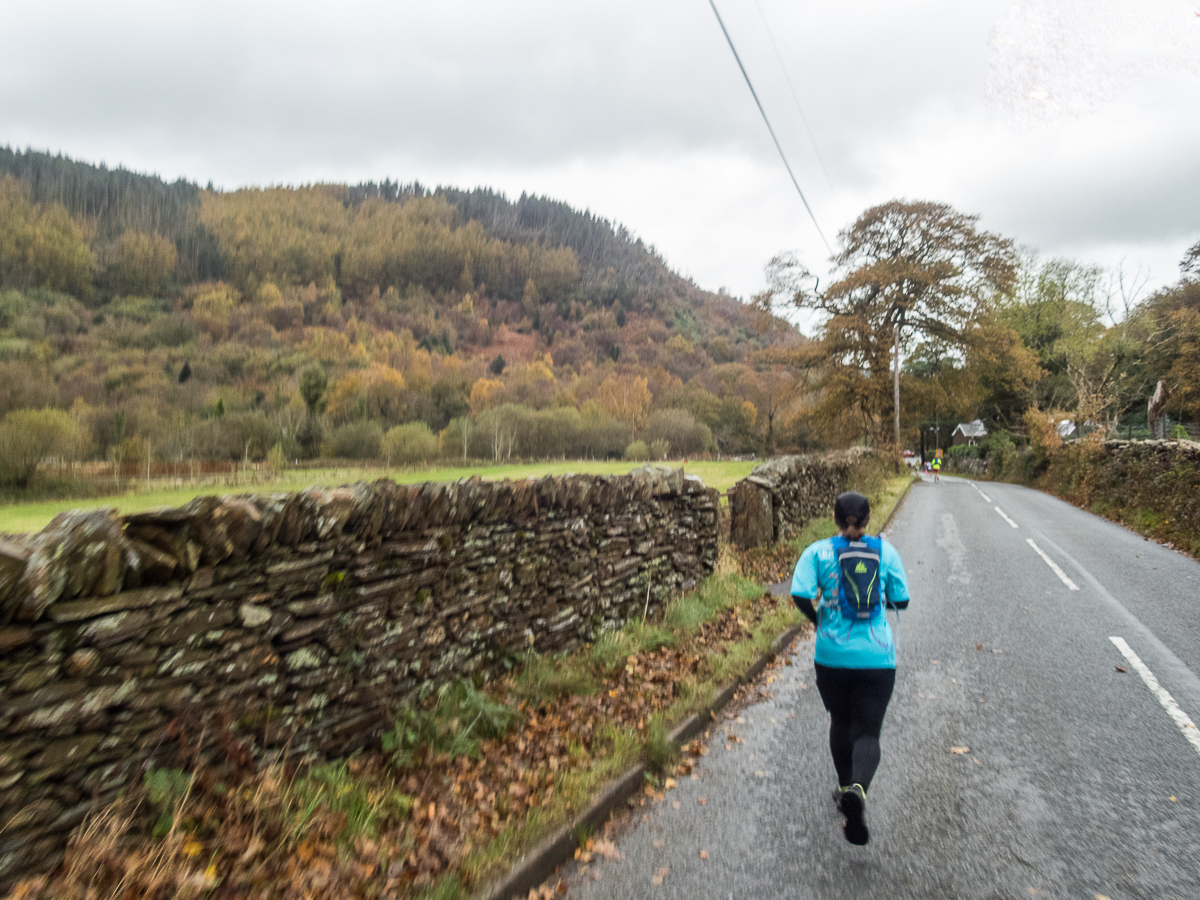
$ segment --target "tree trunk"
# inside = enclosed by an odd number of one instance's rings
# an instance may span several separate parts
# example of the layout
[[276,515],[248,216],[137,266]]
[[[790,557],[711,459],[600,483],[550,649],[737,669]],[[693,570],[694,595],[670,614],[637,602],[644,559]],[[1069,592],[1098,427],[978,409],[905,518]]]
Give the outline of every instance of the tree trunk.
[[1161,440],[1167,437],[1166,430],[1165,409],[1170,397],[1170,391],[1160,379],[1157,384],[1156,389],[1148,404],[1148,425],[1151,440]]

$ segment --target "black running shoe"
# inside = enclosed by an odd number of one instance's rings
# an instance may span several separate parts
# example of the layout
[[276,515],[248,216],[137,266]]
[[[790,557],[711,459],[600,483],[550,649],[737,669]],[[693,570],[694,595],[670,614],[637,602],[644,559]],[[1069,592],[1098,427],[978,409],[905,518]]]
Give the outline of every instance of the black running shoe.
[[856,845],[866,845],[869,840],[869,833],[865,820],[865,809],[866,803],[865,792],[861,786],[856,783],[841,791],[839,808],[845,817],[843,828],[847,841]]

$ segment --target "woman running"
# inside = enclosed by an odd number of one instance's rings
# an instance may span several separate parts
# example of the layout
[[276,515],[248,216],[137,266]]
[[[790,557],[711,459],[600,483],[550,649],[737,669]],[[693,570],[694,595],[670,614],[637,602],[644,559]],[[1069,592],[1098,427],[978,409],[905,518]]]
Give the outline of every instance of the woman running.
[[880,760],[880,730],[895,683],[896,656],[894,639],[885,608],[906,609],[910,600],[903,564],[896,550],[882,538],[865,536],[871,510],[867,497],[855,492],[844,492],[835,501],[834,518],[840,533],[835,537],[815,542],[805,549],[795,568],[790,591],[797,608],[816,625],[815,667],[817,688],[831,717],[829,741],[838,781],[833,800],[844,817],[843,831],[848,842],[862,846],[870,840],[865,814],[867,792]]

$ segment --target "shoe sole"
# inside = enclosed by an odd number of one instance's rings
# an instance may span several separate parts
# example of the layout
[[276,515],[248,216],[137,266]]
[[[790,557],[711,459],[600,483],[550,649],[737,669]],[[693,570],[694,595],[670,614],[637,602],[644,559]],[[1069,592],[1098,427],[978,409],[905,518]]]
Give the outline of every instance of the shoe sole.
[[841,797],[841,811],[845,817],[844,834],[849,843],[860,846],[867,844],[869,840],[869,832],[865,820],[865,810],[863,801],[855,792],[847,791]]

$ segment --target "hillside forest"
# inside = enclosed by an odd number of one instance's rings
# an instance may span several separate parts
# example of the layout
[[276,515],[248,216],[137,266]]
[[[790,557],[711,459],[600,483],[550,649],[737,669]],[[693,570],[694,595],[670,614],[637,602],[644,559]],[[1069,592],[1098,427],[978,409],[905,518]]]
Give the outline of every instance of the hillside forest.
[[[1129,276],[1066,260],[1044,260],[944,205],[898,201],[868,210],[841,234],[834,282],[822,290],[795,257],[777,256],[768,267],[769,288],[751,304],[703,290],[672,271],[654,249],[608,220],[545,198],[386,183],[217,190],[35,152],[0,150],[0,480],[20,491],[36,485],[54,464],[102,460],[137,469],[204,461],[267,461],[275,467],[321,457],[413,464],[435,459],[671,458],[841,446],[860,441],[914,446],[923,424],[978,418],[1020,436],[1031,422],[1065,416],[1109,433],[1145,426],[1145,401],[1160,379],[1169,385],[1169,414],[1182,425],[1200,422],[1200,244],[1185,258],[1178,284],[1143,298]],[[819,325],[811,340],[787,322],[794,308],[816,312]],[[892,363],[897,333],[901,352],[899,425],[895,421]]]

